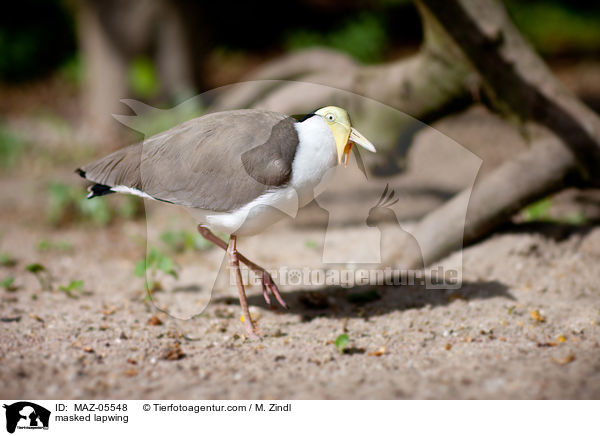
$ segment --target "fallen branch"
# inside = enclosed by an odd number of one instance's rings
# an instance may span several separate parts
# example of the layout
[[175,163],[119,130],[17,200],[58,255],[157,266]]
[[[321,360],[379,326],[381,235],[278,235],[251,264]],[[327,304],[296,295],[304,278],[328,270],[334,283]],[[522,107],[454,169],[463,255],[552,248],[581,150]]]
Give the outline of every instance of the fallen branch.
[[[404,247],[398,247],[397,251],[391,254],[387,262],[413,268],[419,268],[422,264],[428,265],[440,259],[489,233],[508,220],[531,202],[555,192],[565,186],[565,178],[575,171],[576,157],[565,145],[561,138],[547,131],[531,143],[531,148],[495,169],[484,179],[476,184],[472,190],[468,189],[456,195],[450,200],[424,217],[412,233],[418,243],[421,252],[407,252]],[[467,213],[465,221],[465,209],[468,205]]]
[[[415,230],[414,235],[420,244],[425,265],[440,259],[455,250],[488,234],[530,202],[556,192],[568,186],[566,176],[576,173],[588,184],[597,184],[600,159],[600,119],[582,103],[568,93],[524,40],[510,21],[502,5],[494,0],[422,0],[456,41],[480,74],[485,92],[489,95],[495,107],[542,125],[549,131],[543,137],[533,142],[530,149],[507,162],[476,184],[472,192],[464,191],[424,217]],[[398,255],[389,261],[412,265],[420,264],[420,254]],[[467,203],[468,209],[466,223],[463,215]]]
[[423,4],[432,12],[460,47],[481,76],[483,87],[497,109],[512,114],[516,114],[524,120],[534,121],[547,127],[558,135],[578,157],[578,166],[583,177],[590,182],[597,183],[600,166],[600,118],[572,94],[568,92],[524,39],[509,18],[502,4],[496,0],[422,0]]

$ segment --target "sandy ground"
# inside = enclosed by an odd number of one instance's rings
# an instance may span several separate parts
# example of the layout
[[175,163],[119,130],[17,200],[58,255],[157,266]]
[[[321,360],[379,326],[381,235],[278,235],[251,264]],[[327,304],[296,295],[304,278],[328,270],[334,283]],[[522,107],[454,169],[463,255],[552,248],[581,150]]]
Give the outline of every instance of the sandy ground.
[[[174,255],[181,278],[160,278],[165,291],[156,293],[156,305],[144,300],[143,280],[133,275],[134,264],[144,255],[146,233],[152,245],[164,228],[194,228],[190,220],[167,205],[148,211],[148,220],[120,221],[106,228],[81,226],[54,229],[41,221],[44,177],[28,181],[26,175],[13,174],[2,178],[0,221],[2,227],[0,250],[16,258],[16,265],[0,266],[0,279],[14,275],[17,291],[0,290],[0,397],[5,398],[210,398],[295,399],[510,398],[600,398],[600,225],[571,226],[562,224],[512,224],[462,253],[462,289],[431,290],[421,286],[281,286],[290,310],[269,310],[258,287],[249,288],[249,301],[264,338],[258,342],[244,339],[235,289],[229,285],[222,252],[217,248]],[[339,199],[345,218],[327,227],[328,213],[314,204],[300,214],[297,222],[283,221],[261,236],[240,240],[240,251],[268,268],[286,267],[334,268],[321,262],[325,245],[338,254],[352,253],[369,232],[377,231],[393,242],[399,224],[393,220],[368,228],[351,213],[365,200],[364,182],[356,178],[338,183],[329,198],[342,191],[356,193]],[[387,182],[398,190],[400,209],[393,209],[402,228],[409,231],[415,219],[442,202],[466,182],[458,176],[464,168],[447,156],[438,156],[436,164],[431,137],[422,134],[409,157],[412,173],[392,180],[373,181],[374,203]],[[495,167],[505,155],[524,146],[518,136],[503,150],[480,146],[502,135],[513,135],[508,126],[477,109],[437,124],[437,128],[478,153],[484,160],[483,172]],[[583,208],[588,216],[597,219],[598,202],[579,192],[562,193],[553,203],[555,210]],[[44,265],[52,276],[53,291],[42,290],[36,278],[23,267],[35,261]],[[57,287],[78,279],[84,280],[84,292],[72,299]],[[67,241],[72,248],[40,251],[36,248],[40,240]],[[343,332],[350,338],[347,353],[340,353],[332,342]],[[180,316],[198,315],[186,321],[162,312],[161,308]],[[441,265],[456,263],[458,252],[441,261]],[[363,265],[350,262],[335,268],[356,269]],[[57,176],[74,181],[65,169]]]

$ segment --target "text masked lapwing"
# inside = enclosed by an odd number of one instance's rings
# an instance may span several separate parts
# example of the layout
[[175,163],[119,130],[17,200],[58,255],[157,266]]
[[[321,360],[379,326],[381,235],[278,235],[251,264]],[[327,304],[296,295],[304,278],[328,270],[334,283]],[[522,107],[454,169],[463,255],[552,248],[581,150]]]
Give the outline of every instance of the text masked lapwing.
[[[230,264],[235,273],[245,328],[251,337],[256,336],[256,328],[251,318],[239,267],[240,260],[260,276],[265,300],[270,304],[270,293],[285,308],[285,303],[268,272],[239,253],[236,244],[238,236],[257,234],[284,216],[281,211],[296,210],[310,202],[315,194],[315,189],[329,170],[341,163],[347,164],[353,143],[375,153],[375,147],[352,126],[347,111],[338,107],[330,106],[316,110],[299,121],[284,114],[255,109],[227,111],[209,114],[183,123],[169,130],[117,151],[76,171],[82,176],[95,183],[89,189],[91,198],[116,192],[133,194],[146,198],[164,201],[187,207],[199,223],[198,230],[203,237],[227,251]],[[231,235],[228,244],[211,231],[220,231]]]

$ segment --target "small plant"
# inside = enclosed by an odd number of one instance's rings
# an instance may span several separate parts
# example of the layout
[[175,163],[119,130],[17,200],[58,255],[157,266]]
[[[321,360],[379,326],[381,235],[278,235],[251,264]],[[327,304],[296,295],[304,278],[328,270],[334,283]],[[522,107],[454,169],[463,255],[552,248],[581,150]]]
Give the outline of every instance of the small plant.
[[211,243],[203,238],[199,233],[193,233],[189,231],[174,231],[168,230],[161,234],[160,238],[165,245],[169,247],[169,249],[176,253],[180,253],[189,250],[194,250],[203,251],[212,247]]
[[48,203],[46,209],[46,218],[49,223],[56,226],[72,220],[76,213],[76,195],[73,189],[62,183],[51,183],[48,188]]
[[143,210],[143,203],[141,199],[130,196],[124,196],[116,197],[109,202],[105,197],[87,198],[87,193],[80,186],[68,186],[60,182],[54,182],[49,185],[48,192],[48,201],[46,209],[46,219],[51,225],[58,226],[69,224],[76,221],[89,222],[101,226],[107,225],[116,217],[133,218],[139,216]]
[[308,239],[308,240],[305,241],[305,247],[311,249],[315,248],[319,245],[318,244],[316,241]]
[[73,280],[67,286],[61,285],[59,286],[59,290],[65,293],[68,297],[73,298],[77,298],[82,293],[83,289],[84,281],[82,280]]
[[23,153],[27,147],[25,140],[15,131],[10,130],[2,124],[0,124],[0,168],[7,170],[12,169],[19,161]]
[[19,288],[18,287],[14,285],[14,277],[10,276],[0,282],[0,286],[5,289],[5,291],[9,292],[13,292],[17,290]]
[[5,267],[12,267],[16,265],[17,261],[10,254],[6,253],[0,253],[0,266]]
[[34,275],[40,284],[42,290],[51,290],[51,279],[50,275],[44,266],[38,263],[34,263],[26,266],[26,270]]
[[99,197],[88,199],[86,195],[81,195],[76,202],[76,210],[79,216],[75,217],[87,219],[97,225],[104,226],[110,223],[114,217],[114,213],[110,208],[105,198]]
[[552,202],[550,198],[544,198],[528,206],[524,210],[524,219],[529,222],[534,221],[547,220],[550,218],[549,211],[552,205]]
[[129,84],[135,95],[144,98],[151,98],[157,94],[159,87],[159,83],[155,66],[151,60],[144,56],[137,56],[131,63],[129,71]]
[[26,270],[34,274],[37,274],[43,272],[41,271],[45,271],[45,267],[42,265],[38,263],[34,263],[26,266]]
[[161,252],[156,247],[151,247],[148,252],[146,258],[142,259],[135,264],[134,274],[139,277],[146,277],[146,287],[149,292],[148,298],[151,298],[151,292],[161,289],[160,282],[157,281],[157,276],[159,271],[172,276],[177,279],[178,275],[176,269],[176,264],[169,256]]
[[116,209],[117,215],[123,218],[127,219],[131,219],[142,216],[144,211],[144,206],[143,199],[135,196],[129,195],[125,195],[120,197],[120,202]]
[[37,249],[38,251],[43,252],[50,251],[69,252],[73,250],[73,246],[70,242],[66,241],[59,241],[55,242],[44,239],[38,242]]
[[587,219],[584,213],[580,211],[573,212],[562,216],[554,216],[550,211],[552,204],[551,198],[544,198],[526,207],[523,211],[523,217],[526,222],[538,221],[572,225],[582,225],[586,223]]
[[585,215],[582,211],[578,211],[569,214],[563,217],[560,221],[565,223],[568,224],[576,226],[586,224],[588,221]]
[[335,346],[342,355],[346,349],[347,348],[349,343],[349,339],[348,335],[344,333],[345,334],[340,334],[336,339],[334,343]]
[[371,63],[379,61],[382,57],[388,44],[385,28],[385,23],[378,15],[364,12],[345,22],[341,27],[335,28],[325,33],[307,29],[298,29],[288,34],[285,42],[287,47],[293,50],[314,46],[327,46],[345,52],[362,62]]

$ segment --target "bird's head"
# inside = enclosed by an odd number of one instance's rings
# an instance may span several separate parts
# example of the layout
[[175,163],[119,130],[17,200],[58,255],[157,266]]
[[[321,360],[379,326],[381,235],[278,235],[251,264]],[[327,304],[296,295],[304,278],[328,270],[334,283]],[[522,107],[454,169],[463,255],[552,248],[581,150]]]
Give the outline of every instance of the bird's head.
[[362,147],[367,150],[375,153],[376,150],[372,143],[354,128],[351,125],[350,118],[346,110],[335,106],[329,106],[316,110],[314,113],[319,116],[325,121],[331,130],[335,140],[339,165],[343,161],[345,166],[347,166],[350,153],[354,144]]

